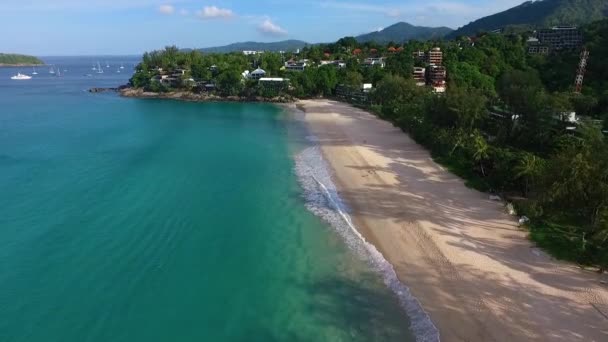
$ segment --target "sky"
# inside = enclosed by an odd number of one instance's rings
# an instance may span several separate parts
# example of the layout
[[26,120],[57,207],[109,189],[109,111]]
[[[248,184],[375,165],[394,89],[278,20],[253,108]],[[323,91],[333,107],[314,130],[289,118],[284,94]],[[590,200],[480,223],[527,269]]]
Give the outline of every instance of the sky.
[[138,55],[146,51],[163,48],[168,45],[175,45],[181,48],[196,48],[216,46],[245,41],[267,42],[288,39],[300,39],[311,43],[332,42],[344,36],[353,36],[378,30],[400,21],[422,26],[445,26],[457,28],[481,17],[501,11],[519,4],[524,0],[403,0],[399,1],[367,0],[310,0],[290,1],[278,0],[79,0],[0,0],[0,52],[24,53],[41,56],[96,55]]

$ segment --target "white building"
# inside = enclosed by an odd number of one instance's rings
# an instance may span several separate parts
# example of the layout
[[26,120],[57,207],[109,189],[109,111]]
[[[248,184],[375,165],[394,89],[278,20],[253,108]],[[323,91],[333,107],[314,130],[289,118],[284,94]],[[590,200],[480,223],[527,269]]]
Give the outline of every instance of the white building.
[[384,68],[386,63],[385,62],[385,58],[383,57],[379,57],[377,58],[366,58],[362,64],[362,66],[366,67],[370,67],[379,66],[380,68]]
[[266,76],[266,72],[262,69],[260,67],[249,74],[249,78],[253,79],[258,80],[265,77]]

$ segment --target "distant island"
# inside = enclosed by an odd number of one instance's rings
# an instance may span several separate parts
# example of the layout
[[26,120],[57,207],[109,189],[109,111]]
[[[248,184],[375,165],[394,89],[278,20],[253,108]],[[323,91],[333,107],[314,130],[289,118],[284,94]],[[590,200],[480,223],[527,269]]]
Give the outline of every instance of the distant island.
[[44,65],[45,63],[37,57],[25,55],[17,54],[8,54],[0,53],[0,66],[27,66]]

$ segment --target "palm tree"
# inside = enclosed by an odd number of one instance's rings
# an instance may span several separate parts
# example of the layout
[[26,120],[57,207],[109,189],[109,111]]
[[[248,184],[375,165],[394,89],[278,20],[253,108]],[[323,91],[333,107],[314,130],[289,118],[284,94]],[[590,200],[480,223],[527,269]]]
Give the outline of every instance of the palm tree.
[[484,160],[488,159],[489,155],[489,145],[480,133],[477,130],[472,136],[472,145],[473,159],[478,162],[483,176],[485,177],[485,172],[483,162]]
[[524,152],[518,164],[514,169],[515,173],[516,171],[515,177],[518,179],[522,178],[524,181],[524,196],[527,196],[530,190],[530,183],[537,179],[541,175],[544,165],[544,160],[531,153]]

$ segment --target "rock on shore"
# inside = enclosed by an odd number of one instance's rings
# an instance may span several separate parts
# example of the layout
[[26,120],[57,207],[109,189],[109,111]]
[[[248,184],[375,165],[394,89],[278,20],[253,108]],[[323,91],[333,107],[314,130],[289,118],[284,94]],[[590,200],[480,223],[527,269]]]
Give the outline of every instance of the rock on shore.
[[143,98],[171,99],[198,102],[257,102],[280,103],[289,103],[294,102],[295,98],[288,96],[279,96],[272,98],[267,98],[256,96],[252,97],[230,96],[223,96],[207,93],[194,93],[186,91],[175,91],[163,93],[149,92],[139,88],[130,88],[126,87],[118,90],[122,96],[126,97]]

